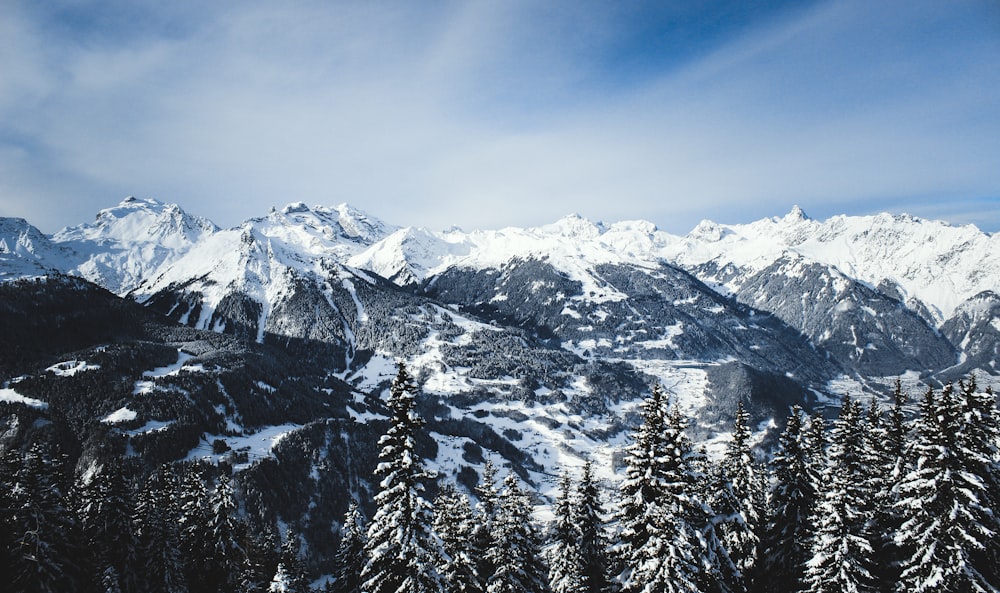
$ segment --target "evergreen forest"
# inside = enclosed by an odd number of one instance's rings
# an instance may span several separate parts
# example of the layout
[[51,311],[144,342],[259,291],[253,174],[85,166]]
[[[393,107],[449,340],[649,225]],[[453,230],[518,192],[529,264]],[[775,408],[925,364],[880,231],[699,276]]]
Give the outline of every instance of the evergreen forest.
[[388,428],[378,441],[370,499],[352,501],[346,515],[329,526],[337,545],[334,563],[317,567],[303,538],[294,528],[255,508],[254,488],[227,466],[193,462],[167,462],[150,473],[130,456],[118,456],[81,475],[59,446],[37,442],[4,452],[0,467],[0,572],[6,576],[5,590],[18,592],[151,593],[307,592],[362,593],[655,593],[997,592],[1000,588],[1000,417],[994,392],[977,387],[974,377],[912,396],[897,385],[889,406],[845,396],[836,417],[824,418],[793,406],[767,462],[754,448],[749,416],[740,403],[724,455],[711,457],[690,438],[690,421],[662,388],[655,385],[622,457],[616,484],[597,479],[592,463],[557,477],[556,494],[542,521],[526,478],[487,461],[475,488],[438,479],[418,455],[424,422],[417,412],[421,392],[402,362],[390,386]]

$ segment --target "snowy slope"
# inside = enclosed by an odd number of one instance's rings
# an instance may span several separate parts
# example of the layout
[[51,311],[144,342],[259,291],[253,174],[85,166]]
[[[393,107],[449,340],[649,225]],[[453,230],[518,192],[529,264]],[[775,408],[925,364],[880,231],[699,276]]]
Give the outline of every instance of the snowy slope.
[[654,268],[660,265],[665,247],[679,239],[656,229],[654,224],[643,221],[626,221],[607,226],[589,221],[577,215],[570,215],[550,225],[531,228],[505,228],[500,230],[464,232],[454,230],[440,233],[419,229],[405,228],[349,260],[351,265],[372,270],[388,278],[405,278],[407,282],[421,281],[439,274],[450,268],[473,269],[499,269],[509,262],[519,260],[545,260],[574,281],[580,282],[592,301],[622,300],[625,296],[609,288],[594,274],[593,267],[602,264],[630,264]]
[[727,275],[718,279],[735,291],[741,281],[766,268],[789,251],[813,261],[833,266],[845,275],[892,293],[915,309],[913,298],[926,306],[937,325],[950,317],[958,305],[982,291],[995,289],[1000,278],[1000,237],[988,234],[971,225],[958,227],[905,215],[894,216],[887,214],[859,217],[836,216],[825,221],[812,220],[796,206],[787,216],[770,218],[743,225],[725,225],[704,221],[682,240],[672,244],[663,255],[691,270],[710,263],[716,270],[731,265]]
[[733,290],[741,281],[782,259],[788,253],[837,268],[838,273],[869,284],[903,300],[915,297],[935,311],[936,319],[941,322],[960,302],[990,287],[1000,270],[998,239],[971,226],[961,227],[906,216],[836,217],[822,223],[811,219],[797,207],[784,217],[764,219],[747,225],[726,225],[705,221],[683,238],[660,231],[648,221],[628,221],[605,225],[573,215],[542,227],[463,232],[453,230],[441,233],[406,227],[351,259],[352,265],[373,270],[389,278],[405,278],[405,284],[434,276],[449,268],[496,269],[513,260],[545,259],[574,280],[594,285],[589,269],[602,264],[630,264],[653,268],[666,261],[680,265],[710,282],[721,278],[705,273],[705,269],[727,269],[720,288]]
[[[666,260],[695,272],[700,278],[735,292],[741,282],[775,263],[788,252],[836,268],[840,273],[883,290],[916,308],[925,304],[936,325],[948,318],[959,304],[983,291],[995,289],[1000,275],[1000,239],[971,225],[959,227],[909,216],[884,214],[861,217],[836,216],[825,221],[812,220],[797,206],[789,214],[742,225],[726,225],[705,220],[684,238],[666,233],[645,221],[630,221],[604,225],[573,215],[546,226],[463,233],[459,231],[437,232],[410,228],[403,229],[350,260],[352,264],[407,283],[432,277],[451,267],[475,269],[497,268],[514,259],[544,259],[595,292],[594,298],[621,298],[613,293],[604,294],[590,270],[600,264],[626,264],[653,267]],[[728,271],[725,275],[705,273],[707,269]]]
[[74,252],[69,272],[92,281],[118,294],[127,294],[145,280],[186,253],[191,247],[209,237],[218,230],[215,224],[206,219],[189,215],[175,204],[165,204],[155,200],[127,197],[118,206],[99,211],[94,222],[66,228],[52,236],[53,241]]
[[232,322],[232,313],[220,314],[219,307],[240,308],[241,321],[261,341],[273,311],[296,295],[305,284],[326,292],[332,279],[351,274],[341,263],[396,229],[344,204],[332,209],[318,206],[311,208],[301,203],[293,203],[280,210],[273,210],[265,217],[252,219],[235,228],[216,232],[204,238],[154,276],[141,283],[132,294],[139,302],[148,302],[158,294],[183,292],[189,296],[190,311],[183,314],[179,321],[200,329],[225,330],[225,318]]
[[0,218],[0,281],[18,278],[45,275],[54,271],[63,273],[70,264],[70,252],[53,243],[43,233],[23,219],[17,218]]
[[956,309],[955,313],[941,328],[943,334],[956,344],[963,350],[962,371],[984,369],[996,373],[1000,364],[1000,294],[992,291],[984,291],[963,303]]

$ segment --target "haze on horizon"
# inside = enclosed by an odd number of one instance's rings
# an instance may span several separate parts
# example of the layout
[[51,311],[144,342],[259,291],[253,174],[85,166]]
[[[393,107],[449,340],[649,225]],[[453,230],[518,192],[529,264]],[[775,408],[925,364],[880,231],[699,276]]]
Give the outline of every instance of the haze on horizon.
[[0,2],[0,216],[22,216],[46,232],[86,221],[127,195],[156,198],[228,226],[291,202],[333,205],[345,201],[387,221],[439,229],[541,225],[575,212],[591,220],[645,219],[672,233],[685,234],[703,218],[734,224],[786,213],[796,203],[814,218],[888,211],[1000,229],[1000,7],[986,0],[951,2],[777,1],[750,6],[737,1],[608,3],[604,2],[336,2],[138,5],[127,2]]

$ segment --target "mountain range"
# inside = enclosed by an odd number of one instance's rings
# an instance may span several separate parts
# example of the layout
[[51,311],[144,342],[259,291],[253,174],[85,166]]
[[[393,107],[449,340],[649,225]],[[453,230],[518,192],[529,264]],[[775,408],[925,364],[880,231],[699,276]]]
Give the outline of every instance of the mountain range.
[[81,472],[114,451],[155,462],[205,458],[231,464],[253,481],[301,479],[299,498],[267,494],[285,521],[321,525],[316,497],[330,501],[328,521],[347,509],[336,488],[366,491],[386,392],[397,362],[404,362],[422,386],[421,408],[432,437],[421,445],[432,468],[470,487],[486,458],[510,467],[546,496],[559,470],[592,459],[600,476],[611,480],[643,397],[656,382],[695,419],[695,435],[710,451],[727,442],[736,402],[742,400],[757,422],[757,441],[766,447],[792,403],[820,411],[846,394],[884,396],[898,377],[911,390],[976,374],[983,386],[1000,384],[1000,239],[976,228],[889,214],[812,220],[797,206],[787,215],[736,226],[704,221],[685,236],[671,235],[642,220],[600,224],[575,215],[535,228],[440,232],[386,223],[349,205],[326,207],[294,203],[226,230],[173,204],[130,197],[86,223],[46,235],[22,219],[0,218],[0,316],[6,343],[0,353],[0,446],[50,434],[69,443]]

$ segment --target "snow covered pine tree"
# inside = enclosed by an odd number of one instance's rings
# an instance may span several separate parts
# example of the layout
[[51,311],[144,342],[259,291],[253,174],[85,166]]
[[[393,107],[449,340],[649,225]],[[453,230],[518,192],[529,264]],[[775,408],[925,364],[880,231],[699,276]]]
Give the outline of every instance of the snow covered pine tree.
[[375,474],[382,478],[375,500],[377,509],[369,526],[366,550],[369,559],[361,574],[362,593],[440,593],[446,587],[438,569],[444,564],[445,554],[441,541],[432,528],[432,507],[423,496],[425,480],[432,477],[424,468],[415,451],[414,432],[424,424],[414,410],[418,389],[401,361],[391,386],[387,404],[391,414],[389,429],[379,440],[381,449]]

